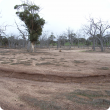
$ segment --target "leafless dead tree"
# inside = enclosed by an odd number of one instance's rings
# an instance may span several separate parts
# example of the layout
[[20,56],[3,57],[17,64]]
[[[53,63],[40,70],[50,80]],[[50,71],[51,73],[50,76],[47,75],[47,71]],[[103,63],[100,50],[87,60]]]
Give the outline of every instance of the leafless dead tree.
[[93,37],[93,49],[95,52],[95,39],[97,38],[99,41],[101,45],[101,51],[103,52],[104,51],[104,47],[103,43],[104,39],[104,35],[105,31],[109,29],[110,27],[110,25],[106,22],[105,22],[100,19],[99,18],[97,22],[95,22],[94,18],[90,18],[89,21],[89,25],[84,25],[83,29],[85,32],[87,34]]

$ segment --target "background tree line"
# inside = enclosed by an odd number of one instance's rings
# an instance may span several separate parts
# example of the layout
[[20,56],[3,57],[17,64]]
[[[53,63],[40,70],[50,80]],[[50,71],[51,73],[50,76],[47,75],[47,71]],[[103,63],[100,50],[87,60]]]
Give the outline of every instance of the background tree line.
[[106,46],[108,49],[110,46],[110,35],[108,30],[110,29],[110,24],[109,26],[108,22],[103,21],[100,19],[95,19],[91,17],[87,20],[88,22],[88,24],[83,25],[83,27],[79,30],[77,32],[73,32],[75,31],[71,29],[70,28],[66,29],[66,31],[59,35],[54,34],[53,32],[43,31],[43,27],[45,23],[45,20],[39,16],[39,13],[40,7],[36,6],[34,3],[30,2],[27,0],[27,2],[23,2],[21,5],[17,5],[13,8],[17,10],[16,14],[19,18],[20,20],[24,22],[25,31],[23,31],[19,25],[15,22],[16,25],[18,30],[19,30],[19,36],[11,35],[10,36],[5,34],[6,28],[9,25],[4,26],[5,28],[5,30],[2,29],[3,26],[0,26],[0,47],[13,48],[27,48],[28,51],[33,51],[34,53],[34,49],[35,47],[46,48],[56,47],[57,49],[59,48],[63,48],[68,47],[66,48],[71,49],[72,47],[76,48],[75,47],[81,48],[90,47],[90,45],[95,52],[97,46],[100,48],[102,52],[105,51]]

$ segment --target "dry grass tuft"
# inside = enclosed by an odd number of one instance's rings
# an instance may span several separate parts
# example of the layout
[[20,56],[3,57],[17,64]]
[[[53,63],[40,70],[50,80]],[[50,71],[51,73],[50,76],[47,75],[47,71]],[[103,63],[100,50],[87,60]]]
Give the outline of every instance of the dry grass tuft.
[[36,108],[40,108],[42,110],[62,110],[61,106],[58,106],[60,105],[52,101],[48,101],[40,100],[36,98],[35,97],[22,95],[21,97],[20,95],[20,100],[21,100],[25,102],[29,105]]
[[107,67],[100,67],[102,68],[98,68],[96,69],[105,70],[109,70],[109,68]]
[[85,63],[85,61],[81,60],[74,60],[74,63]]
[[45,62],[41,63],[36,63],[36,65],[52,65],[52,63],[48,62]]

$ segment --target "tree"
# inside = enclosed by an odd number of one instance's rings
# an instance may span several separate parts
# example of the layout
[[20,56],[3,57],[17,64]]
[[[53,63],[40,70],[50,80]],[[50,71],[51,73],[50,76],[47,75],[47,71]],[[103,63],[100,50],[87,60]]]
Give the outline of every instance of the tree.
[[54,39],[56,38],[53,33],[52,31],[51,34],[49,38],[49,40],[52,45],[53,47],[54,45]]
[[101,46],[101,51],[103,52],[104,51],[103,46],[104,48],[104,39],[105,39],[104,35],[105,31],[109,29],[110,28],[110,24],[109,26],[108,22],[105,22],[100,19],[98,22],[93,24],[95,27],[96,25],[97,31],[97,35],[96,36],[100,42]]
[[43,31],[43,32],[39,39],[40,43],[40,47],[44,47],[42,46],[47,45],[48,48],[49,46],[49,41],[47,37],[48,35],[48,31]]
[[96,37],[99,41],[101,46],[101,51],[103,52],[104,51],[103,47],[104,47],[103,43],[104,39],[104,34],[106,30],[110,28],[110,25],[106,22],[105,22],[100,19],[96,22],[95,21],[93,18],[90,18],[89,23],[89,25],[85,25],[84,28],[84,32],[85,30],[86,34],[89,34],[92,38],[93,36],[93,49],[95,52],[95,43]]
[[42,34],[42,29],[45,23],[45,21],[42,17],[41,19],[39,15],[39,10],[40,8],[34,4],[30,3],[24,3],[20,5],[17,5],[13,8],[18,10],[16,13],[19,18],[25,23],[26,27],[27,30],[29,34],[29,38],[28,39],[30,40],[33,52],[34,52],[34,45],[36,41],[38,41],[39,36]]
[[10,37],[8,37],[8,42],[9,48],[16,48],[16,46],[18,43],[17,37],[14,35],[12,33]]
[[66,43],[67,38],[64,32],[62,35],[60,35],[58,39],[60,40],[60,42],[61,46],[65,46],[65,41]]
[[2,40],[2,44],[3,46],[7,46],[8,44],[8,40],[5,36]]
[[7,46],[8,44],[8,40],[5,36],[1,36],[0,34],[0,46]]
[[80,41],[79,43],[82,32],[82,30],[80,29],[81,30],[77,30],[76,34],[78,47],[79,49],[79,45]]
[[15,20],[15,23],[17,27],[18,31],[21,33],[20,37],[21,35],[23,39],[26,39],[26,32],[25,32],[21,30]]
[[92,39],[93,41],[93,51],[95,51],[95,38],[97,34],[97,28],[94,24],[94,19],[92,18],[90,18],[89,21],[90,24],[89,25],[85,25],[84,28],[84,32],[89,35],[94,39]]
[[[5,35],[5,37],[9,35],[6,35],[6,31],[5,33],[7,27],[12,25],[8,25],[4,23],[1,24],[0,22],[0,36],[4,35],[3,36]],[[3,17],[1,16],[0,16],[1,19]],[[0,12],[0,14],[1,14],[1,13]]]
[[107,46],[108,46],[109,49],[110,45],[110,33],[107,33],[105,36]]
[[69,27],[67,30],[67,35],[70,45],[70,49],[73,44],[74,39],[75,41],[76,35],[73,31],[73,29],[72,31]]

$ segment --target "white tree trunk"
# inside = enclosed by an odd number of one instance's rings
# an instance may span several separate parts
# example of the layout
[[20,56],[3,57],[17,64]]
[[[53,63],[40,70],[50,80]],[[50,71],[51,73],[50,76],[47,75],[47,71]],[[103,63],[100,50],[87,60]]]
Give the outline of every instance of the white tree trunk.
[[31,45],[32,49],[32,52],[34,52],[34,43],[32,41]]

